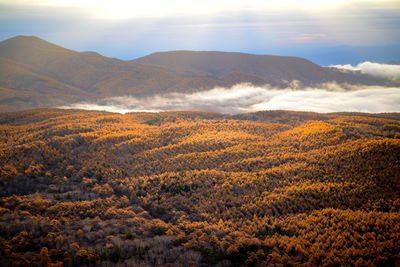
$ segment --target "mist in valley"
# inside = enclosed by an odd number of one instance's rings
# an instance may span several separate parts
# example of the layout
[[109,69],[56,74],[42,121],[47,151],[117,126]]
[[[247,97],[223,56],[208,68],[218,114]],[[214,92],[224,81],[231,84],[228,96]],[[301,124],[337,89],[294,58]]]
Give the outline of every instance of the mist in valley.
[[389,112],[400,112],[400,88],[392,87],[341,85],[334,83],[326,83],[316,87],[297,88],[293,86],[285,88],[264,87],[254,86],[250,84],[238,84],[230,88],[216,87],[212,90],[202,91],[187,94],[183,93],[176,93],[162,94],[146,97],[127,96],[106,98],[96,102],[84,102],[76,103],[60,107],[70,109],[101,110],[120,113],[135,112],[153,112],[177,110],[197,110],[236,114],[264,110],[279,110],[308,111],[324,113],[335,112],[368,112],[372,113]]

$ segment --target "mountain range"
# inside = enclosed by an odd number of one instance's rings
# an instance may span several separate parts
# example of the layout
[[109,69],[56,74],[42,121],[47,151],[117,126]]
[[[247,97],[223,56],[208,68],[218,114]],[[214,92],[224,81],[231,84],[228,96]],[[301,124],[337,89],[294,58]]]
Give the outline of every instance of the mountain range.
[[226,52],[206,51],[208,52],[184,51],[158,52],[144,57],[128,61],[105,57],[95,52],[79,52],[67,49],[33,36],[19,36],[0,42],[0,111],[11,111],[39,107],[54,107],[81,101],[93,100],[116,96],[134,95],[138,97],[175,92],[187,93],[211,89],[217,86],[230,87],[239,83],[250,83],[257,86],[268,85],[276,87],[284,87],[294,80],[300,81],[303,86],[309,86],[332,81],[340,83],[377,85],[392,85],[393,82],[358,73],[345,73],[329,68],[322,67],[303,58]]

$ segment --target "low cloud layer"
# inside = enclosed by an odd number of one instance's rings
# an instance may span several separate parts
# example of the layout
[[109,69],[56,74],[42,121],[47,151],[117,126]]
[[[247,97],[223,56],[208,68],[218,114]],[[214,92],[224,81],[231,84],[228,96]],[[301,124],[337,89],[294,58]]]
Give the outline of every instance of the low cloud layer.
[[332,65],[329,67],[334,67],[342,70],[349,71],[358,71],[362,73],[377,77],[384,78],[392,80],[400,80],[400,65],[385,64],[377,63],[367,61],[362,63],[361,63],[356,66],[353,66],[349,64],[343,65]]
[[173,110],[201,110],[235,114],[263,110],[280,110],[311,111],[324,113],[346,111],[378,113],[381,112],[400,112],[400,88],[374,87],[366,87],[354,88],[350,91],[335,84],[329,84],[316,88],[309,88],[300,90],[290,89],[279,89],[260,87],[256,87],[246,84],[241,84],[228,88],[216,88],[211,90],[189,94],[176,93],[164,95],[160,95],[144,98],[136,98],[131,96],[125,97],[115,97],[103,100],[96,103],[78,103],[62,107],[63,108],[70,108],[92,110],[101,110],[122,113],[144,111],[149,112],[153,112]]

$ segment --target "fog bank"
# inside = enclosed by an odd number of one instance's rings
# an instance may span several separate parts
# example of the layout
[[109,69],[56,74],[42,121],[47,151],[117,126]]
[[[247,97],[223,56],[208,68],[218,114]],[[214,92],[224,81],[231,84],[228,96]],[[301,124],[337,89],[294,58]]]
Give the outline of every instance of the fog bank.
[[77,103],[60,108],[70,108],[92,110],[101,110],[121,113],[145,111],[146,112],[152,112],[174,110],[200,110],[234,114],[264,110],[278,110],[310,111],[323,113],[344,111],[377,113],[382,112],[400,112],[400,88],[374,87],[354,87],[349,91],[336,84],[330,84],[322,85],[317,88],[308,88],[299,90],[290,88],[282,89],[263,87],[257,87],[247,84],[240,84],[229,88],[215,88],[211,90],[189,94],[175,93],[154,96],[143,98],[136,98],[132,96],[118,97],[108,98],[96,103]]
[[366,61],[366,62],[361,63],[356,66],[353,66],[349,64],[343,65],[332,65],[329,67],[334,67],[342,70],[349,71],[358,71],[362,73],[377,77],[384,78],[392,80],[400,80],[400,65],[384,64]]

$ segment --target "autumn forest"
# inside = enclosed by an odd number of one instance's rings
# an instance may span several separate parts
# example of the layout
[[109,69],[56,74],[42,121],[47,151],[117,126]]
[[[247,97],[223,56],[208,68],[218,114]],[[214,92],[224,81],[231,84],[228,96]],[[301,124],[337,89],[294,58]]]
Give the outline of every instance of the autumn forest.
[[50,109],[31,110],[0,114],[0,257],[2,266],[287,266],[400,266],[400,113],[375,114],[341,113],[320,114],[307,112],[267,111],[235,115],[201,112],[128,113],[124,115],[97,111]]

